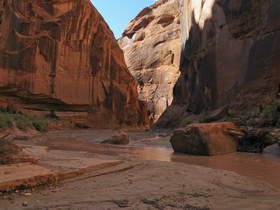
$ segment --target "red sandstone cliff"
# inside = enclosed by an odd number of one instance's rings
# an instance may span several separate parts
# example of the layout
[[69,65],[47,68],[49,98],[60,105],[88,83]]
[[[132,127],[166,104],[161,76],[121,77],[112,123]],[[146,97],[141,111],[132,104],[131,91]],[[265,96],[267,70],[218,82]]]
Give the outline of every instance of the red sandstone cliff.
[[178,0],[160,0],[151,6],[144,9],[138,14],[136,18],[131,21],[124,32],[122,37],[119,41],[119,43],[124,52],[126,62],[130,71],[135,78],[138,84],[138,91],[140,99],[147,102],[151,121],[156,121],[172,102],[173,98],[173,88],[179,76],[179,69],[181,42],[180,19],[180,5]]
[[211,111],[225,107],[232,116],[239,116],[244,123],[252,119],[256,119],[262,114],[265,109],[266,105],[269,101],[279,101],[280,81],[280,1],[276,0],[267,1],[259,0],[229,0],[225,1],[217,0],[184,0],[183,16],[182,17],[183,54],[180,69],[181,75],[175,87],[173,103],[165,113],[157,125],[163,127],[177,126],[191,114],[201,114],[207,112],[211,114]]
[[123,125],[135,126],[146,124],[146,114],[144,105],[138,101],[137,88],[134,79],[128,71],[124,61],[123,54],[111,31],[101,16],[88,0],[0,0],[0,104],[5,105],[10,104],[21,110],[33,113],[42,113],[46,114],[51,111],[60,116],[65,116],[85,121],[93,126],[104,127]]

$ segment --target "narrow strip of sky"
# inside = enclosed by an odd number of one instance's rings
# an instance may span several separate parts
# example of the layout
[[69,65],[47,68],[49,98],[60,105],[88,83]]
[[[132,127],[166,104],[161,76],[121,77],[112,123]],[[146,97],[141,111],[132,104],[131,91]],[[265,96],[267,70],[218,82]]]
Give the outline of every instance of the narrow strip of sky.
[[106,22],[107,22],[114,33],[116,38],[119,38],[130,21],[143,9],[148,6],[152,5],[155,1],[156,0],[91,0],[93,4],[101,14],[104,18]]

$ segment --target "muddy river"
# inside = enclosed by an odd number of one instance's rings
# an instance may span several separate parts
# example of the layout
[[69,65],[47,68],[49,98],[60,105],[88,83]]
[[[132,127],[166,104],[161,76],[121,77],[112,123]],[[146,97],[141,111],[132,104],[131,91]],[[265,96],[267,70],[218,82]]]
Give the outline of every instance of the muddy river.
[[280,149],[277,145],[273,145],[265,149],[264,154],[239,153],[235,153],[211,157],[203,156],[194,156],[174,153],[169,143],[170,136],[168,132],[129,132],[130,140],[131,143],[127,146],[121,146],[98,144],[115,132],[111,130],[85,130],[83,131],[60,131],[50,132],[45,136],[33,140],[38,144],[43,144],[47,146],[51,149],[82,151],[103,155],[109,155],[119,159],[132,160],[136,159],[145,160],[153,160],[175,162],[198,165],[207,167],[232,171],[242,175],[268,182],[275,187],[280,188]]

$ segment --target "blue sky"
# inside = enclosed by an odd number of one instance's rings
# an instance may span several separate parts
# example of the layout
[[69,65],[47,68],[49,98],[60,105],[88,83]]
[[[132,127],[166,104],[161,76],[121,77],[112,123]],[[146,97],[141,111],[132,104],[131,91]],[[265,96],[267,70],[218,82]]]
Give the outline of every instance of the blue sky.
[[148,6],[149,6],[155,2],[155,0],[91,0],[94,5],[102,15],[114,33],[116,38],[119,38],[126,27],[131,20],[143,9]]

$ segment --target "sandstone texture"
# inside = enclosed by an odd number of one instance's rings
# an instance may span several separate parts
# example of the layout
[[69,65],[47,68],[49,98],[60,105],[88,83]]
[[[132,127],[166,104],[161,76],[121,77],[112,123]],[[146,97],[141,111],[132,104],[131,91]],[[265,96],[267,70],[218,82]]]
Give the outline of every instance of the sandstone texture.
[[[0,132],[0,168],[1,166],[1,165],[12,164],[25,162],[29,162],[36,163],[37,161],[33,158],[24,152],[21,147],[15,144],[14,143],[10,138],[11,137],[9,134]],[[25,139],[23,140],[27,140],[29,139]]]
[[192,124],[186,127],[175,130],[172,137],[170,141],[175,152],[185,153],[195,155],[218,155],[230,153],[237,151],[238,139],[230,133],[234,132],[238,132],[238,128],[232,123],[225,122],[223,123],[219,123],[197,124]]
[[150,113],[150,118],[151,122],[156,121],[171,103],[173,99],[173,88],[179,76],[179,69],[181,42],[180,17],[181,12],[179,1],[175,0],[160,0],[153,5],[142,10],[135,19],[130,22],[119,41],[119,43],[124,52],[126,63],[130,71],[135,78],[138,84],[138,91],[140,100],[146,101],[148,105],[148,109]]
[[157,125],[164,127],[173,126],[177,126],[180,121],[190,114],[199,114],[225,107],[232,114],[247,118],[253,118],[261,114],[266,104],[279,98],[280,82],[280,2],[276,0],[267,1],[255,0],[229,0],[225,1],[213,0],[184,0],[182,20],[181,19],[183,43],[182,56],[180,69],[181,73],[180,77],[175,87],[173,103]]
[[0,166],[0,192],[6,192],[23,189],[30,188],[43,185],[52,184],[56,184],[58,179],[58,174],[46,168],[36,165],[29,163],[22,163],[18,164],[14,164],[10,165]]
[[35,114],[55,114],[62,117],[69,117],[77,121],[86,121],[90,126],[101,127],[109,127],[121,125],[136,126],[145,124],[146,119],[145,106],[138,101],[137,88],[135,81],[126,67],[122,51],[108,26],[89,0],[42,0],[38,1],[28,0],[22,1],[0,0],[0,104],[4,106],[11,105],[24,112]]
[[61,181],[83,175],[83,174],[91,172],[109,167],[115,166],[120,164],[124,161],[108,159],[102,159],[93,157],[87,153],[82,153],[78,151],[67,151],[55,150],[49,151],[47,147],[30,145],[24,145],[23,151],[28,155],[35,160],[37,160],[37,164],[32,164],[27,162],[7,165],[0,165],[0,192],[3,192],[33,188],[43,185],[51,185],[56,184]]

